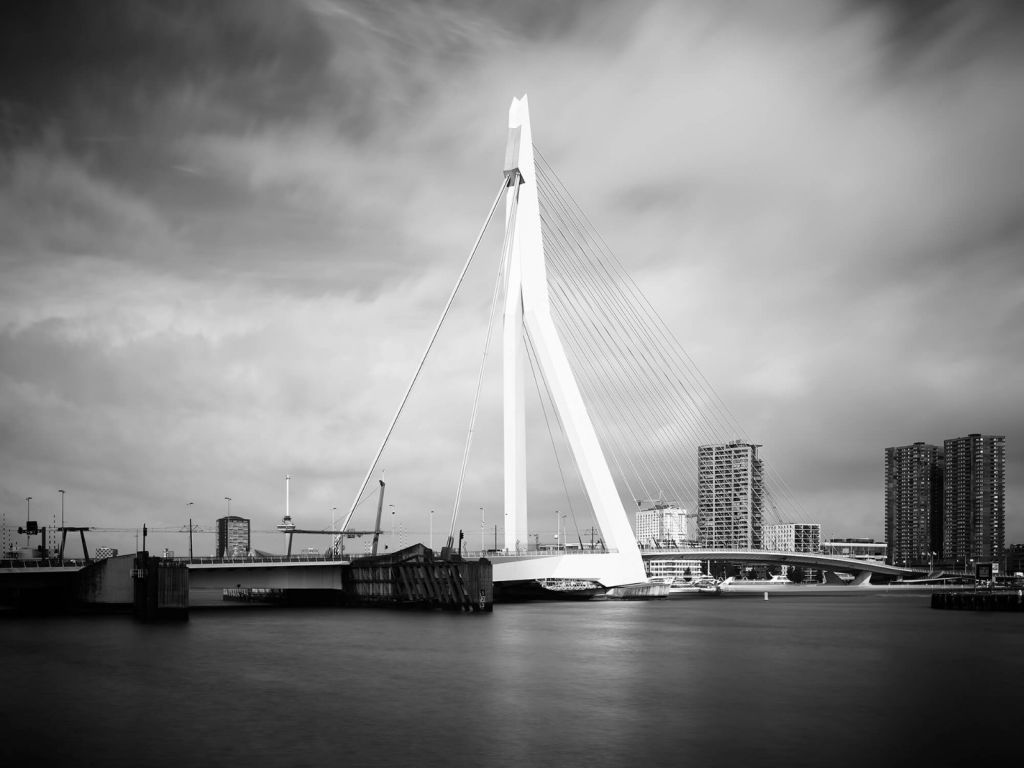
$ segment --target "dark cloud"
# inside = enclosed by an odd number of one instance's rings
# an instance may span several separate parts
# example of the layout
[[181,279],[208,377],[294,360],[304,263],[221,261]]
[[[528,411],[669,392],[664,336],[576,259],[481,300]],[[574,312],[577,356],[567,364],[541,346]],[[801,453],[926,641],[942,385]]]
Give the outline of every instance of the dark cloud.
[[[294,472],[295,507],[311,518],[348,504],[499,182],[509,98],[529,91],[536,142],[768,460],[786,479],[809,516],[846,535],[880,535],[881,454],[885,446],[983,431],[1008,435],[1010,499],[1020,498],[1024,459],[1015,398],[1024,384],[1021,256],[1024,189],[1018,169],[1024,126],[1019,12],[1015,3],[677,3],[309,2],[6,3],[0,27],[0,459],[7,468],[0,492],[6,505],[69,477],[97,515],[128,521],[142,508],[178,520],[182,501],[231,497],[268,527],[279,513],[284,472]],[[431,362],[384,461],[394,502],[405,509],[449,506],[478,362],[458,357],[481,348],[493,263],[471,275],[437,352],[455,356]],[[472,507],[500,508],[498,412],[482,408],[480,455],[472,466]],[[531,503],[557,509],[561,486],[547,448],[531,450]],[[485,241],[479,260],[497,252],[497,236]]]

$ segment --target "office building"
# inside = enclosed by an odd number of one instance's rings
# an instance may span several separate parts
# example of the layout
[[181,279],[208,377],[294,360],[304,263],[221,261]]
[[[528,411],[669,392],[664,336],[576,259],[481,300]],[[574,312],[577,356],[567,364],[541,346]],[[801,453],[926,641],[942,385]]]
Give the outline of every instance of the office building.
[[872,538],[833,538],[822,541],[822,554],[881,562],[886,561],[887,545],[883,542],[877,542]]
[[649,576],[655,578],[687,579],[696,577],[704,573],[703,561],[690,559],[653,559],[645,562],[647,570]]
[[821,544],[821,524],[799,523],[780,523],[763,525],[763,548],[770,551],[802,553],[819,553]]
[[250,520],[236,516],[228,516],[217,520],[217,544],[216,557],[243,557],[247,555],[250,549]]
[[885,520],[886,538],[889,548],[888,563],[904,566],[929,564],[942,555],[943,451],[940,447],[916,441],[913,445],[885,448]]
[[642,547],[677,547],[682,545],[687,541],[686,511],[674,505],[659,504],[652,508],[636,512],[636,537],[638,544]]
[[1005,536],[1005,436],[971,434],[967,436],[944,440],[945,476],[943,499],[943,526],[942,551],[945,560],[952,565],[960,564],[970,567],[971,561],[999,562],[1004,554]]
[[724,444],[698,446],[698,496],[697,529],[699,545],[706,548],[723,549],[762,549],[763,477],[763,465],[757,454],[758,446],[738,440]]

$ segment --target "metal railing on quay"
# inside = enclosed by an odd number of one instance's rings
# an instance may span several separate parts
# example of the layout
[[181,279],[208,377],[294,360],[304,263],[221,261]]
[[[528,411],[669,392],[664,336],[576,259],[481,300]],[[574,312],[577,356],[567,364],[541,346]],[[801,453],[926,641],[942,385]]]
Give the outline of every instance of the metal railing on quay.
[[64,567],[71,568],[80,568],[95,560],[89,561],[79,558],[75,559],[67,558],[42,558],[30,559],[13,558],[0,560],[0,569],[23,569],[56,568]]
[[618,553],[618,549],[614,548],[602,549],[576,549],[571,548],[567,549],[510,551],[498,550],[468,551],[463,554],[463,558],[473,560],[481,558],[509,558],[530,559],[544,557],[586,555],[597,555]]

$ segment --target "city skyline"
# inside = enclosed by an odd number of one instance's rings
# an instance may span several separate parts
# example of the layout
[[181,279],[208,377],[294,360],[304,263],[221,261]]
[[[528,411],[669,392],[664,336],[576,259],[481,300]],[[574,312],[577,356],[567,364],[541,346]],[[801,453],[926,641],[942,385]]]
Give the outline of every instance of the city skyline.
[[[457,3],[369,5],[312,1],[274,4],[89,4],[6,4],[0,29],[0,271],[0,504],[9,526],[23,522],[27,496],[39,520],[59,519],[62,501],[71,526],[175,528],[193,517],[207,525],[233,511],[252,521],[254,547],[280,546],[280,537],[255,534],[278,523],[284,508],[283,477],[292,475],[292,514],[302,527],[325,527],[344,516],[499,182],[509,100],[529,93],[537,145],[742,427],[826,536],[884,536],[880,449],[970,433],[1006,435],[1006,544],[1024,542],[1024,359],[1024,184],[1014,162],[1024,147],[1024,23],[1014,7],[954,2],[918,17],[902,4],[799,3],[722,9],[716,4],[525,4],[487,9]],[[433,359],[381,466],[389,498],[412,533],[446,535],[478,357]],[[502,501],[496,424],[483,425],[459,528],[497,524]],[[440,339],[447,350],[480,350],[487,276],[470,276],[469,297]],[[560,508],[557,473],[531,467],[533,527],[553,528],[550,510]],[[361,507],[352,527],[369,528],[371,504]],[[129,551],[133,536],[126,534],[101,542]]]

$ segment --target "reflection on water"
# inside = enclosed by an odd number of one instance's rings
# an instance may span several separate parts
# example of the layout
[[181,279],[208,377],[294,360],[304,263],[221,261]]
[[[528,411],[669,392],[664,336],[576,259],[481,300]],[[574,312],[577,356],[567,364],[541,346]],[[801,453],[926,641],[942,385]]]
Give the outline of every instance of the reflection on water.
[[110,765],[504,765],[683,765],[831,766],[978,760],[1017,748],[1010,732],[1024,671],[1020,650],[1024,627],[1021,615],[932,611],[925,596],[860,597],[501,605],[490,615],[318,609],[203,610],[181,625],[140,625],[124,617],[21,619],[0,621],[0,645],[5,663],[2,701],[4,757]]

